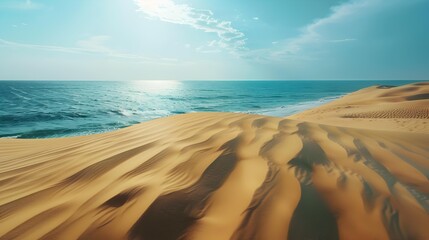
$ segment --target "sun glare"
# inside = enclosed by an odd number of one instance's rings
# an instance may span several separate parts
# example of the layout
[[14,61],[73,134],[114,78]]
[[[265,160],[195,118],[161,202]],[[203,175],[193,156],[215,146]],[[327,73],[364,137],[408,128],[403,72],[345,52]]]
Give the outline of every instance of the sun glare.
[[143,91],[149,91],[152,93],[159,93],[167,91],[175,91],[179,89],[181,84],[183,84],[179,81],[171,80],[146,80],[144,81],[134,81],[132,82],[135,87]]

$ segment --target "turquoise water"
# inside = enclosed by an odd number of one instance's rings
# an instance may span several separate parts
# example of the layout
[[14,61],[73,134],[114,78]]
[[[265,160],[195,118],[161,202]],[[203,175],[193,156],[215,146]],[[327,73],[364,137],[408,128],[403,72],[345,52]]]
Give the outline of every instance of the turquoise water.
[[410,83],[409,81],[182,81],[144,81],[124,82],[88,81],[0,81],[0,137],[19,138],[46,138],[85,135],[110,131],[157,118],[178,114],[194,112],[235,112],[252,113],[273,116],[285,116],[317,106],[333,100],[345,94],[373,85],[400,85]]

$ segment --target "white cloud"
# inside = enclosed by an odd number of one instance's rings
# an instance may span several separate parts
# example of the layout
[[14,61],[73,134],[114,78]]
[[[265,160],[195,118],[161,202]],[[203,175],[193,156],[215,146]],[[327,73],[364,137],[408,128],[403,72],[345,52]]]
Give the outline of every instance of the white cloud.
[[209,42],[205,45],[201,46],[197,48],[196,49],[197,52],[204,53],[217,53],[221,52],[220,49],[223,46],[219,46],[220,42],[219,42],[215,40]]
[[328,16],[324,18],[318,19],[303,28],[300,35],[294,38],[288,39],[283,42],[281,49],[272,52],[272,56],[276,57],[289,56],[298,54],[302,49],[305,45],[323,42],[323,41],[334,42],[348,42],[353,41],[356,39],[348,38],[337,40],[326,40],[326,36],[325,36],[319,31],[324,27],[335,24],[342,21],[346,18],[352,16],[350,15],[358,14],[364,9],[381,1],[379,0],[352,0],[337,6],[332,7],[332,13]]
[[[427,0],[350,0],[331,8],[331,12],[326,16],[315,20],[304,26],[298,34],[291,38],[281,40],[276,44],[271,44],[265,48],[250,50],[241,57],[265,67],[271,71],[280,73],[289,78],[324,79],[374,79],[381,78],[388,79],[411,78],[419,79],[427,72],[415,66],[422,66],[422,62],[428,62],[423,57],[428,55],[421,52],[425,36],[422,32],[426,28],[417,21],[425,14],[421,12],[415,12],[416,16],[407,19],[408,29],[400,29],[405,27],[395,25],[398,21],[397,17],[406,11],[408,17],[412,10],[428,6]],[[411,47],[406,44],[410,42],[417,45]],[[398,65],[404,66],[399,70],[395,71]]]
[[259,17],[253,17],[253,20],[258,21],[259,19]]
[[245,35],[240,31],[234,28],[231,22],[216,19],[213,13],[209,10],[196,9],[186,4],[178,4],[171,0],[134,0],[139,7],[139,11],[143,12],[148,18],[155,19],[175,24],[186,25],[198,30],[204,31],[204,32],[217,34],[219,39],[214,42],[211,42],[211,46],[204,46],[211,48],[215,47],[225,49],[232,53],[236,53],[245,49],[246,42]]
[[[301,29],[301,32],[298,36],[280,41],[269,48],[253,50],[248,52],[244,57],[266,62],[275,61],[283,62],[286,60],[317,60],[316,51],[326,51],[327,48],[322,44],[337,43],[351,43],[357,40],[357,36],[353,36],[354,29],[361,24],[352,19],[362,19],[366,16],[373,16],[381,13],[395,7],[400,7],[404,5],[422,2],[428,0],[350,0],[341,4],[332,7],[331,12],[328,16],[315,20]],[[350,27],[344,27],[345,25]]]
[[328,42],[335,43],[341,43],[355,41],[358,39],[352,38],[346,38],[344,39],[339,39],[331,40]]
[[[281,64],[292,63],[296,60],[314,61],[318,59],[317,55],[317,51],[327,51],[323,44],[342,43],[346,44],[358,40],[355,38],[351,37],[349,32],[345,32],[344,28],[336,28],[341,24],[348,21],[353,18],[362,16],[375,9],[383,9],[391,5],[385,0],[348,0],[350,1],[331,7],[331,14],[323,18],[317,19],[302,28],[299,35],[288,39],[273,41],[269,47],[265,48],[248,50],[241,53],[240,57],[252,61],[262,63],[271,63],[274,61]],[[391,0],[393,4],[403,3],[403,0]],[[413,0],[417,2],[422,0]]]
[[0,39],[0,46],[6,47],[25,48],[40,50],[51,51],[63,52],[72,53],[79,53],[88,52],[87,50],[76,48],[70,47],[66,47],[47,45],[42,45],[32,44],[20,43],[11,41],[3,40],[5,39]]
[[21,23],[19,24],[13,24],[12,27],[15,28],[27,27],[29,24],[25,23]]
[[167,58],[163,59],[151,58],[133,54],[126,53],[109,48],[105,43],[111,38],[108,36],[93,36],[88,39],[84,40],[78,41],[76,47],[69,47],[50,45],[45,45],[31,44],[21,43],[10,41],[5,40],[0,38],[0,47],[5,47],[24,48],[44,51],[61,52],[65,53],[82,54],[88,54],[99,55],[112,58],[130,60],[138,62],[167,64],[173,62],[171,59],[166,60]]

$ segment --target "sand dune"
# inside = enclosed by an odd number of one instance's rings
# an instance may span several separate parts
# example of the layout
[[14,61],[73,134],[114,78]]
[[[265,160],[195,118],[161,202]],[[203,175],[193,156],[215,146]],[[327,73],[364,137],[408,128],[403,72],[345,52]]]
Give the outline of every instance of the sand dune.
[[429,133],[429,83],[425,82],[422,82],[399,87],[383,86],[376,86],[364,89],[348,95],[337,101],[325,105],[321,107],[309,110],[290,117],[288,119],[294,119],[347,127],[400,131],[408,132]]
[[[428,84],[419,83],[402,87],[376,87],[364,89],[325,106],[296,115],[288,119],[232,113],[198,113],[173,116],[140,124],[114,132],[89,136],[60,139],[30,140],[0,139],[0,239],[227,239],[429,239],[429,183]],[[402,121],[410,121],[407,126],[402,126]]]

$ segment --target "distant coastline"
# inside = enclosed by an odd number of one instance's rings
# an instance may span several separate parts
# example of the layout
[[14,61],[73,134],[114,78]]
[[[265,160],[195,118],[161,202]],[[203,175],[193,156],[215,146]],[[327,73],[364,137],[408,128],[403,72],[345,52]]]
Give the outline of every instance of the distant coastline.
[[0,238],[5,239],[221,239],[293,239],[425,239],[429,234],[429,204],[426,197],[429,192],[429,82],[399,86],[367,87],[326,104],[285,118],[241,113],[189,113],[160,118],[108,133],[70,138],[25,140],[19,139],[0,139],[0,205],[1,219]]
[[230,112],[256,114],[279,117],[287,116],[325,104],[351,92],[374,85],[380,84],[403,85],[411,81],[231,81],[223,81],[219,82],[207,81],[106,81],[83,81],[79,82],[67,81],[1,81],[0,86],[0,102],[3,106],[0,110],[0,138],[51,138],[87,135],[112,131],[139,123],[167,116],[196,112]]

